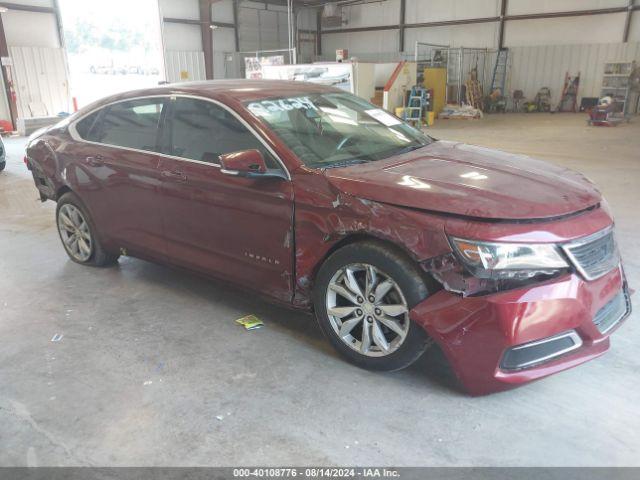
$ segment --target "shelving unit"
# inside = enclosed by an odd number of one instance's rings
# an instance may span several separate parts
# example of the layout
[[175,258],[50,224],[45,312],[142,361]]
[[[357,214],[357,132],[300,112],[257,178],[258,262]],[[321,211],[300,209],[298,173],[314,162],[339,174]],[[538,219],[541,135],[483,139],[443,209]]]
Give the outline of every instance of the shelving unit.
[[618,103],[620,112],[625,112],[628,100],[628,80],[633,68],[632,62],[613,62],[611,63],[606,63],[605,66],[600,97],[606,96],[610,96]]

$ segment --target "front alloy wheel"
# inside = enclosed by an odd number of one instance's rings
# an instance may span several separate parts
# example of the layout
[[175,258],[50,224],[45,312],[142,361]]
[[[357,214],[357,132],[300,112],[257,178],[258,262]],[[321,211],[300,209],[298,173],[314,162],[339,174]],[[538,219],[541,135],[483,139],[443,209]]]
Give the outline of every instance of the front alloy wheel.
[[417,264],[398,248],[375,240],[366,240],[349,244],[333,252],[320,267],[314,283],[314,309],[319,325],[334,348],[349,361],[362,368],[381,371],[391,371],[405,368],[419,358],[431,342],[423,327],[410,320],[409,311],[437,289],[437,285],[422,272]]
[[346,265],[335,273],[329,283],[326,295],[326,307],[329,320],[334,331],[346,345],[363,355],[374,357],[386,356],[394,352],[403,344],[410,326],[407,303],[401,290],[393,279],[373,265],[360,263]]

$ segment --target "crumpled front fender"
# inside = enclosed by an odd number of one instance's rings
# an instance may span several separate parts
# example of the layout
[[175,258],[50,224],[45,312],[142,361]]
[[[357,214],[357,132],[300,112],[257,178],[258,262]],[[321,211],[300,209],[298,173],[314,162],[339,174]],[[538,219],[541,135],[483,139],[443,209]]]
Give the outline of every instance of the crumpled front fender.
[[[411,319],[423,327],[443,351],[456,375],[468,392],[474,395],[481,395],[511,388],[581,364],[603,354],[609,347],[609,336],[620,324],[603,336],[593,323],[593,318],[601,308],[623,289],[624,277],[621,267],[594,281],[587,282],[576,274],[570,274],[540,285],[483,296],[467,297],[441,290],[414,307],[410,313]],[[583,341],[581,347],[565,355],[533,367],[516,371],[505,371],[499,366],[505,351],[511,347],[553,336],[574,329]]]

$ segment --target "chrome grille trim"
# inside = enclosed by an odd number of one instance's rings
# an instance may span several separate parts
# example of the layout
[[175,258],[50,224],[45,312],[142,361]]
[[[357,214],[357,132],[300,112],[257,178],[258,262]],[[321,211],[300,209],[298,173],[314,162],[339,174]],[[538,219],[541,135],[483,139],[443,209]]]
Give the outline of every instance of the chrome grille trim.
[[601,308],[598,311],[593,319],[594,324],[602,335],[606,334],[628,316],[631,310],[630,299],[626,288],[623,288],[622,290]]
[[574,266],[585,279],[590,281],[601,277],[609,272],[618,266],[620,262],[619,254],[614,235],[612,226],[583,238],[561,245],[561,247]]
[[[506,371],[515,371],[533,367],[550,361],[582,347],[583,343],[581,338],[575,330],[569,330],[556,335],[516,346],[511,348],[506,351],[501,362],[501,368]],[[566,347],[521,363],[514,367],[506,367],[504,363],[508,351],[515,351],[533,348],[544,345],[548,343],[557,341],[566,338],[570,339],[572,344]]]

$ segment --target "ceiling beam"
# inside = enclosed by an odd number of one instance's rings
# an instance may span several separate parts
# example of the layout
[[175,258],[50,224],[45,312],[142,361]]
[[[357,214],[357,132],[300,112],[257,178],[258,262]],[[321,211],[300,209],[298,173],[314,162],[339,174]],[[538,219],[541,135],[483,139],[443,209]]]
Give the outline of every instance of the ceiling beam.
[[[629,12],[631,11],[640,10],[640,5],[633,4],[629,6],[569,11],[552,12],[531,14],[509,15],[506,13],[507,5],[507,0],[504,0],[504,5],[501,6],[501,15],[493,17],[470,18],[466,19],[415,23],[408,23],[393,25],[386,25],[366,27],[360,27],[337,29],[324,29],[320,32],[324,35],[331,34],[369,32],[391,30],[399,30],[411,28],[422,28],[463,25],[498,22],[503,24],[508,21],[528,20],[601,15]],[[504,7],[504,15],[502,9]]]
[[196,25],[206,25],[207,27],[212,26],[226,28],[233,28],[236,26],[232,23],[212,21],[202,21],[194,19],[184,19],[168,17],[164,17],[162,21],[169,23],[174,23]]
[[[484,17],[482,18],[474,18],[454,20],[417,23],[407,23],[402,26],[406,29],[409,28],[423,28],[443,26],[463,25],[470,24],[495,22],[499,21],[499,17]],[[395,25],[386,25],[366,27],[359,27],[340,29],[322,30],[322,34],[341,33],[350,33],[365,32],[387,30],[395,30],[400,29],[400,25],[393,24]]]
[[10,10],[25,11],[39,13],[47,13],[56,14],[56,9],[53,7],[48,7],[31,5],[19,4],[8,2],[0,2],[0,7],[6,8]]
[[624,7],[616,7],[596,9],[590,9],[569,11],[551,12],[532,14],[506,15],[505,19],[510,21],[513,20],[546,19],[551,18],[572,17],[598,15],[620,13],[628,11],[625,5]]

